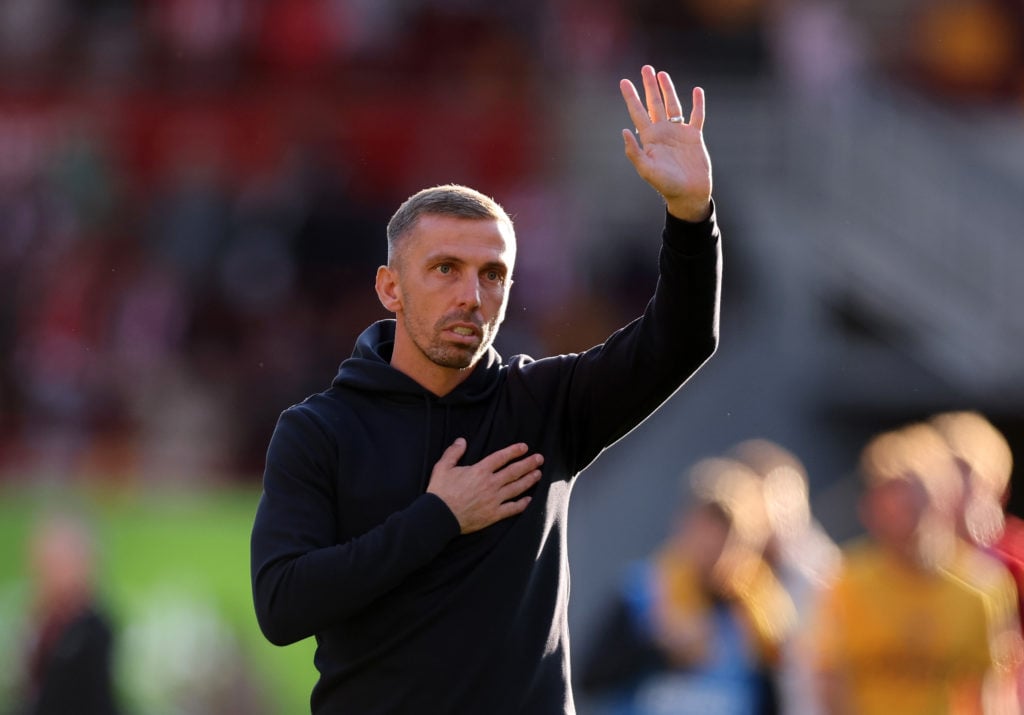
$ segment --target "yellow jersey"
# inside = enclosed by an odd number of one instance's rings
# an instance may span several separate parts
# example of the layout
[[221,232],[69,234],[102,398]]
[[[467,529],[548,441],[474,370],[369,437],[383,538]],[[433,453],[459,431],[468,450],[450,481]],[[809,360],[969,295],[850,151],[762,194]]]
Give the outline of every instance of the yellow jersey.
[[977,693],[992,664],[986,604],[978,591],[944,573],[911,568],[866,539],[844,549],[844,559],[837,582],[824,595],[814,631],[814,648],[820,669],[841,681],[845,710],[858,715],[946,715],[964,710],[958,706],[963,693]]

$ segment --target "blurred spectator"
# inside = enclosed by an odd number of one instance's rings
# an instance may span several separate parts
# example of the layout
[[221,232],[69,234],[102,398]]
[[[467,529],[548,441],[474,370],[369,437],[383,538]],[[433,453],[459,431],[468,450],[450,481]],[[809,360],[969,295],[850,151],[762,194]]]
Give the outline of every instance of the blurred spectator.
[[900,713],[982,713],[982,686],[993,664],[987,611],[980,593],[944,571],[954,557],[955,533],[949,505],[954,496],[957,477],[942,438],[932,428],[919,424],[876,436],[863,450],[860,467],[866,485],[859,509],[868,536],[844,549],[844,562],[834,586],[825,594],[813,634],[827,712],[866,715]]
[[112,673],[113,633],[106,614],[97,600],[94,581],[96,568],[92,536],[84,524],[75,518],[63,514],[44,518],[39,522],[31,539],[30,554],[35,591],[34,627],[27,647],[24,667],[25,681],[23,700],[16,715],[113,715],[118,712]]
[[67,4],[59,0],[5,0],[0,6],[0,76],[16,71],[28,76],[42,76],[49,72],[54,64],[54,55],[69,26],[70,20]]
[[922,89],[940,98],[977,101],[1017,100],[1024,71],[1024,6],[1017,0],[934,0],[918,4],[903,35],[907,40],[904,57],[906,77]]
[[[140,4],[122,0],[14,1],[0,4],[0,226],[0,393],[0,474],[18,479],[72,480],[80,477],[177,479],[256,474],[279,406],[320,388],[310,380],[337,365],[338,345],[349,345],[367,316],[382,310],[364,286],[381,260],[374,238],[382,207],[430,177],[515,187],[525,195],[535,191],[542,133],[525,119],[538,75],[531,50],[541,39],[539,8],[331,0],[153,0]],[[518,316],[517,331],[524,343],[535,346],[559,291],[546,291],[544,301]],[[473,151],[453,156],[448,141],[469,136]],[[546,235],[562,235],[554,222],[545,222]],[[121,57],[131,70],[113,68]]]
[[766,27],[769,45],[775,65],[783,84],[797,99],[818,106],[839,110],[845,106],[861,81],[866,50],[865,41],[840,0],[778,0],[769,4],[770,10]]
[[[1020,608],[1021,568],[1024,553],[1012,538],[1007,539],[1007,517],[1003,510],[1012,469],[1012,454],[1004,436],[982,415],[975,411],[942,412],[931,418],[930,423],[945,438],[963,481],[963,489],[956,506],[957,531],[962,545],[955,563],[954,573],[979,589],[988,600],[992,614],[997,662],[1000,668],[992,697],[1010,699],[1002,711],[1017,712],[1024,701],[1021,697],[1023,682]],[[1020,521],[1015,517],[1008,517],[1015,523]]]
[[1008,495],[1010,478],[1013,466],[1012,452],[1005,438],[989,420],[979,413],[970,411],[940,413],[932,417],[930,422],[943,436],[954,456],[964,482],[964,490],[958,527],[963,538],[980,547],[997,548],[1005,533],[1008,520],[1020,521],[1004,513],[1003,506]]
[[153,47],[164,64],[186,73],[191,84],[201,84],[214,79],[229,78],[235,71],[246,26],[247,15],[246,0],[150,0],[147,5]]
[[[574,73],[580,86],[640,53],[683,63],[691,75],[769,76],[772,66],[799,96],[836,111],[867,67],[900,68],[901,77],[968,97],[987,97],[1022,83],[1022,7],[1018,0],[726,0],[547,0],[524,3],[400,0],[4,0],[0,5],[0,427],[0,474],[67,480],[88,473],[138,474],[152,467],[161,475],[210,472],[255,476],[277,406],[315,390],[310,375],[322,374],[374,306],[357,286],[380,259],[370,254],[367,226],[380,226],[379,210],[422,185],[454,179],[524,198],[523,214],[536,216],[532,241],[551,245],[519,278],[534,285],[533,298],[510,318],[509,351],[543,353],[576,349],[614,323],[654,264],[635,251],[610,257],[614,272],[593,264],[589,286],[564,280],[565,266],[582,260],[597,264],[591,246],[632,232],[631,226],[582,231],[558,174],[569,156],[554,138],[558,118],[535,115],[552,71]],[[166,385],[184,385],[171,419],[151,413]],[[225,414],[240,415],[227,430],[207,430]],[[468,141],[471,150],[454,154],[448,147]],[[185,441],[196,447],[175,465]]]
[[781,711],[787,715],[809,715],[824,712],[815,683],[813,664],[803,645],[803,639],[811,625],[807,615],[824,590],[832,584],[838,572],[841,557],[839,549],[811,513],[807,476],[804,466],[796,456],[778,444],[764,439],[751,439],[736,445],[729,453],[750,467],[761,480],[770,531],[764,555],[794,603],[799,622],[792,636],[783,642],[778,674]]
[[581,76],[603,74],[624,60],[637,39],[630,36],[631,26],[626,18],[627,8],[625,4],[616,0],[552,0],[546,4],[549,20],[543,23],[545,53],[550,62]]
[[660,0],[641,0],[630,8],[637,18],[642,36],[656,57],[663,56],[680,61],[690,70],[705,75],[712,73],[737,76],[759,76],[770,66],[764,26],[769,4],[768,0],[677,0],[671,3]]
[[266,0],[262,5],[259,30],[259,49],[263,62],[272,69],[292,74],[296,77],[325,70],[328,66],[339,40],[344,37],[339,28],[343,25],[342,6],[337,3],[332,4],[324,0]]
[[650,559],[631,568],[611,617],[605,623],[581,675],[584,689],[606,695],[617,715],[702,714],[743,715],[778,712],[772,669],[795,621],[794,605],[761,556],[769,533],[759,478],[737,461],[714,457],[697,463],[690,471],[692,495],[662,547]]

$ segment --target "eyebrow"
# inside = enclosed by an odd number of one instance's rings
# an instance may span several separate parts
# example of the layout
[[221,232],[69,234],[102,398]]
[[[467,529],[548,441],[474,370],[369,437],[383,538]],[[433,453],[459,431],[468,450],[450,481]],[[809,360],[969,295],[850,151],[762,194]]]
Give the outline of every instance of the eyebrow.
[[[433,265],[441,263],[452,263],[462,265],[468,264],[466,260],[450,254],[438,253],[440,254],[427,255],[425,263],[428,265]],[[488,261],[482,265],[482,270],[496,270],[507,274],[509,270],[507,264],[501,261]]]

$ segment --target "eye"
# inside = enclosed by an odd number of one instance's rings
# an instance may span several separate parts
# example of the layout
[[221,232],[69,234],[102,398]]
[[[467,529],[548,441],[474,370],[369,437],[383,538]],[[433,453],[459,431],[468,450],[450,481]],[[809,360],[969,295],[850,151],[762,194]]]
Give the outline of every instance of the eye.
[[452,265],[445,263],[436,266],[436,270],[440,273],[446,275],[452,272]]
[[486,280],[493,282],[502,282],[502,275],[498,271],[494,270],[488,270],[485,274]]

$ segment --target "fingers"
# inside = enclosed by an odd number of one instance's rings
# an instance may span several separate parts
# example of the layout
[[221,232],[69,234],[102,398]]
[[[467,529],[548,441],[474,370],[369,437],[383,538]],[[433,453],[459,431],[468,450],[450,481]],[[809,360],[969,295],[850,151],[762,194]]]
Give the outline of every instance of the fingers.
[[478,462],[478,466],[482,467],[491,472],[498,472],[503,466],[516,459],[524,455],[528,451],[528,446],[524,443],[515,443],[492,453],[486,456]]
[[541,480],[542,474],[539,468],[544,461],[542,455],[536,453],[524,456],[529,447],[523,442],[513,444],[489,454],[475,464],[459,467],[458,462],[467,452],[467,440],[458,437],[443,453],[432,471],[426,491],[439,497],[449,508],[458,521],[461,533],[465,534],[480,530],[496,522],[524,511],[532,499],[524,494]]
[[499,501],[503,503],[515,499],[531,488],[540,481],[543,472],[539,469],[533,469],[520,477],[513,480],[503,486],[497,493]]
[[620,80],[620,89],[633,125],[638,129],[646,126],[650,124],[650,119],[640,99],[636,88],[632,82],[627,79]]
[[443,453],[437,463],[438,465],[450,468],[455,466],[465,453],[468,444],[464,438],[458,437]]
[[500,483],[507,484],[511,483],[525,476],[542,465],[544,460],[542,454],[534,454],[520,460],[513,462],[495,474]]
[[501,504],[496,511],[496,521],[500,521],[523,512],[531,502],[531,497],[527,496],[514,501],[508,501]]
[[[642,130],[651,124],[675,117],[684,117],[684,110],[671,77],[665,70],[656,72],[652,66],[644,65],[641,70],[642,81],[644,88],[646,107],[641,101],[636,88],[629,79],[620,80],[620,90],[625,101],[629,115],[637,130]],[[689,124],[702,131],[704,122],[704,90],[695,86],[692,95],[693,106]],[[627,138],[627,154],[630,154],[629,142]]]
[[693,106],[689,124],[699,131],[703,130],[705,118],[705,99],[704,90],[700,87],[694,87],[692,93],[692,100]]
[[667,118],[665,104],[662,97],[662,93],[657,76],[652,66],[648,65],[644,65],[641,71],[642,79],[644,88],[648,114],[651,122],[656,122],[661,121]]
[[520,459],[514,459],[527,449],[527,445],[519,443],[497,451],[480,462],[481,467],[489,460],[495,459],[499,460],[499,466],[505,464],[504,468],[500,469],[494,468],[493,477],[498,487],[497,495],[500,503],[516,498],[539,481],[542,475],[540,468],[544,461],[543,455],[536,453]]
[[660,91],[664,99],[667,118],[683,116],[683,110],[675,88],[670,76],[667,72],[661,71],[657,75]]
[[625,152],[627,156],[634,165],[640,160],[642,153],[639,143],[633,133],[626,129],[622,130]]

